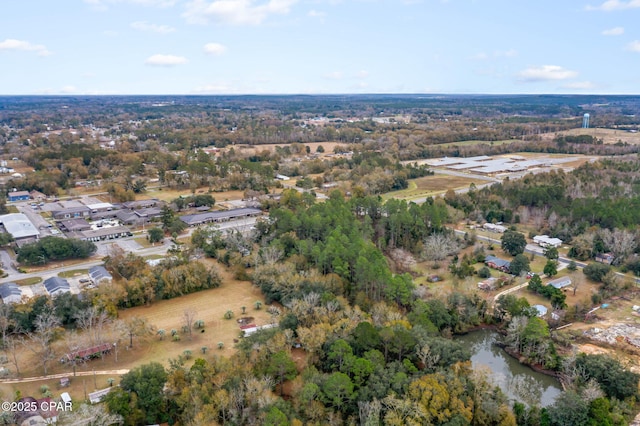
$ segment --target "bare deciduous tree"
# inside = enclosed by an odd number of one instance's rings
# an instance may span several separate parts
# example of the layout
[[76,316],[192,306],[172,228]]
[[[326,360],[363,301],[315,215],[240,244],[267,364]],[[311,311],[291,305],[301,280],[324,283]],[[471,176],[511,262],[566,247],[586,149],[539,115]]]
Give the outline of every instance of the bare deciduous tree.
[[191,308],[188,308],[183,311],[183,326],[189,336],[190,340],[192,337],[192,332],[196,316],[197,316],[197,311]]
[[449,255],[456,253],[459,249],[460,245],[454,236],[447,235],[447,234],[438,233],[428,236],[425,240],[423,246],[423,254],[425,259],[437,262],[443,260]]
[[52,344],[55,339],[58,332],[58,328],[61,324],[60,320],[56,315],[53,308],[47,308],[34,320],[35,331],[27,333],[28,340],[29,344],[25,341],[26,346],[37,355],[42,363],[43,372],[46,377],[48,371],[48,366],[50,361],[57,357],[53,349]]
[[636,247],[636,236],[631,232],[619,229],[615,229],[612,231],[605,229],[601,233],[603,241],[612,253],[614,256],[613,264],[617,265],[624,261],[627,256],[631,254]]
[[104,334],[104,330],[106,326],[110,321],[110,319],[107,313],[94,306],[92,306],[77,313],[75,316],[78,327],[84,331],[88,337],[91,344],[94,345],[103,342]]

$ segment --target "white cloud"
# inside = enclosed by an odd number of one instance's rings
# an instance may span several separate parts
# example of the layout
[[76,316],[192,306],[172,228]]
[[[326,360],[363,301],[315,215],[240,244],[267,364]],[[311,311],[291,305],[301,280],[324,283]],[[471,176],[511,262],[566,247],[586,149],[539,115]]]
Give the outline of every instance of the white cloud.
[[307,13],[307,16],[311,17],[318,18],[322,19],[326,17],[326,13],[321,11],[311,10]]
[[185,57],[172,55],[157,54],[149,57],[145,62],[145,64],[155,66],[173,66],[181,64],[184,64],[188,62]]
[[82,0],[86,3],[90,5],[99,10],[104,10],[108,9],[108,5],[118,4],[120,3],[154,7],[162,7],[160,8],[170,7],[176,4],[178,0]]
[[361,79],[365,79],[369,76],[369,72],[365,70],[362,70],[357,73],[356,74],[356,78]]
[[220,22],[236,25],[259,25],[271,15],[285,15],[289,13],[291,8],[299,0],[270,0],[266,1],[246,0],[192,0],[186,6],[186,10],[182,15],[189,23],[202,24],[206,24],[211,21]]
[[635,40],[627,44],[627,50],[634,52],[639,52],[640,54],[640,40]]
[[584,90],[590,90],[595,88],[596,87],[592,82],[588,81],[582,81],[580,82],[574,82],[563,85],[563,88],[569,89]]
[[175,28],[166,25],[162,25],[152,24],[145,21],[137,21],[130,24],[131,28],[139,31],[148,32],[152,32],[162,34],[166,34],[171,33],[176,31]]
[[205,52],[205,53],[218,56],[223,54],[227,51],[227,47],[221,44],[217,43],[206,43],[203,48]]
[[618,36],[624,34],[624,28],[622,27],[615,27],[613,28],[607,29],[602,31],[601,34],[607,36]]
[[579,74],[574,71],[568,70],[560,66],[552,65],[545,65],[538,67],[531,67],[520,72],[518,75],[521,80],[529,82],[545,81],[570,79],[575,77]]
[[325,80],[326,79],[333,80],[341,80],[343,77],[343,73],[340,71],[335,71],[324,75]]
[[6,39],[0,43],[0,51],[4,50],[25,51],[29,51],[36,52],[37,55],[42,56],[48,56],[52,53],[43,45],[33,44],[27,41],[12,39]]
[[627,0],[629,1],[621,0],[605,0],[602,4],[598,6],[594,6],[588,5],[586,10],[599,10],[606,11],[623,10],[636,8],[640,8],[640,0]]
[[61,88],[60,93],[66,94],[70,94],[77,93],[78,91],[78,90],[75,86],[71,85],[68,85]]

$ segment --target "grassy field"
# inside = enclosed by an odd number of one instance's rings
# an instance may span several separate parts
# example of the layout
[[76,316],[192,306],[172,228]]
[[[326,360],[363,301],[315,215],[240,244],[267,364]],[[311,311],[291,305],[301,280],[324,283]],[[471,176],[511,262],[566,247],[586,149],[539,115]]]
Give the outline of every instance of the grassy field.
[[126,319],[135,316],[145,317],[156,328],[165,330],[180,329],[182,325],[182,317],[185,309],[194,309],[197,313],[197,319],[201,319],[214,330],[216,335],[221,336],[215,341],[226,341],[227,345],[232,345],[232,340],[238,336],[239,330],[235,319],[227,320],[223,318],[226,311],[233,310],[236,319],[242,316],[241,311],[242,306],[246,307],[247,316],[255,317],[255,323],[264,324],[269,322],[269,316],[263,308],[257,311],[254,307],[254,303],[259,300],[264,304],[264,300],[259,289],[253,286],[250,282],[234,280],[228,272],[222,272],[223,277],[223,284],[218,289],[210,289],[173,299],[159,301],[148,307],[137,307],[122,311],[120,317]]
[[[169,360],[184,355],[185,350],[191,351],[193,358],[211,356],[215,354],[228,356],[234,353],[234,339],[239,339],[240,329],[237,320],[242,317],[252,317],[251,323],[262,325],[270,323],[271,317],[267,311],[261,292],[248,281],[240,281],[233,278],[230,273],[219,267],[223,280],[222,284],[219,288],[207,290],[169,300],[158,301],[150,306],[132,308],[119,312],[119,318],[125,320],[134,316],[145,317],[156,329],[166,329],[166,335],[162,341],[156,333],[141,341],[134,339],[133,349],[125,349],[129,338],[121,340],[117,357],[113,353],[77,366],[77,372],[105,371],[127,369],[154,361],[167,365]],[[0,383],[0,391],[4,396],[13,394],[19,389],[23,395],[38,394],[40,385],[47,384],[56,397],[63,391],[68,391],[74,399],[84,399],[84,391],[91,392],[96,388],[92,376],[72,378],[72,386],[63,390],[57,389],[59,379],[46,379],[41,381],[17,384]],[[43,375],[41,364],[34,354],[25,347],[20,350],[19,357],[21,377],[31,377]],[[182,333],[183,317],[185,309],[192,309],[196,311],[195,320],[202,319],[205,323],[204,331],[194,330],[191,337]],[[49,374],[72,373],[72,367],[55,361],[50,362]],[[118,382],[119,376],[106,375],[96,377],[98,389],[108,386],[106,379],[113,376]],[[58,354],[65,354],[68,350],[63,341],[57,341],[54,345]],[[172,329],[180,330],[180,341],[174,341],[169,334]],[[228,320],[223,318],[228,309],[234,312],[234,317]],[[257,300],[263,303],[261,310],[256,310],[254,305]],[[222,342],[225,346],[218,350],[218,342]],[[246,313],[242,315],[242,306],[246,306]],[[205,354],[202,350],[203,346],[207,348]],[[6,365],[13,371],[13,365]],[[215,263],[207,259],[206,263]]]
[[85,275],[89,273],[89,269],[79,269],[75,270],[65,271],[58,274],[59,277],[64,278],[71,278],[76,276]]
[[390,192],[382,195],[382,198],[386,200],[391,198],[411,200],[417,198],[427,197],[443,193],[450,189],[454,189],[466,188],[472,183],[478,184],[487,182],[481,180],[470,178],[445,175],[433,175],[411,180],[409,182],[409,187],[402,190]]
[[32,285],[37,284],[43,281],[44,280],[40,277],[31,277],[29,278],[21,279],[13,281],[17,284],[21,286],[28,286]]
[[605,144],[614,144],[620,142],[631,144],[633,145],[640,144],[640,133],[632,133],[627,131],[612,129],[593,128],[585,129],[579,128],[577,129],[573,129],[566,131],[542,134],[542,138],[550,140],[560,135],[569,135],[573,136],[584,135],[590,135],[597,139],[602,139]]

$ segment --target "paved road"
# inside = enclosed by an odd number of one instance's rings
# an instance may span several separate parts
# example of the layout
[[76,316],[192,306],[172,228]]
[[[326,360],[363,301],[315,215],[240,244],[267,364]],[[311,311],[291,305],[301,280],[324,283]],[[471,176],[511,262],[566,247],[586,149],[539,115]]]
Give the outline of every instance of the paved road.
[[45,376],[32,377],[16,379],[0,379],[0,383],[19,383],[30,382],[53,379],[69,377],[87,376],[100,375],[107,375],[120,376],[125,374],[130,371],[127,369],[120,369],[118,370],[110,370],[92,371],[76,372],[75,375],[72,373],[64,373]]

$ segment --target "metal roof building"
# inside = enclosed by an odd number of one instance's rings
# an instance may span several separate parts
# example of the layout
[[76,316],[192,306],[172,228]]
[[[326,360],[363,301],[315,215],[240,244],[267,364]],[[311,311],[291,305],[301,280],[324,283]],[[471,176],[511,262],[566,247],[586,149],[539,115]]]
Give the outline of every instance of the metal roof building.
[[570,277],[564,277],[549,281],[547,285],[550,285],[558,289],[562,289],[563,288],[571,285],[572,283]]
[[194,226],[206,223],[227,221],[236,218],[254,216],[260,215],[263,212],[259,209],[249,208],[240,208],[238,209],[234,209],[223,211],[208,212],[197,214],[180,216],[180,219],[189,226]]
[[21,213],[13,213],[0,216],[0,221],[7,232],[13,236],[16,240],[28,238],[38,237],[40,233],[26,215]]

